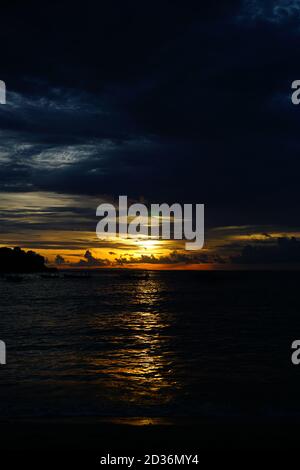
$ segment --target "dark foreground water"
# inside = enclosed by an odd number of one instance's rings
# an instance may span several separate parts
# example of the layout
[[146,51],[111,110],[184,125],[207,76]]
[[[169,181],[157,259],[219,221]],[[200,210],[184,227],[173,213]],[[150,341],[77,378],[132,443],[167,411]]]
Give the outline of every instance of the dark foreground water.
[[300,416],[300,368],[291,364],[291,343],[300,337],[300,276],[296,273],[220,273],[198,272],[159,272],[127,274],[103,271],[88,278],[44,278],[38,275],[28,276],[18,283],[10,282],[0,279],[1,312],[0,317],[0,338],[7,344],[7,365],[0,367],[0,417],[120,416],[223,417],[230,419],[239,419],[261,417]]

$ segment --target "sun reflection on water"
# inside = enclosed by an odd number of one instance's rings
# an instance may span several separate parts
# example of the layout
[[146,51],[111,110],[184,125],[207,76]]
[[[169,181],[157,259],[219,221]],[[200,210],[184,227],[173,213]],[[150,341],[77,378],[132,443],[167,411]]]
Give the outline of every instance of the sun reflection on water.
[[102,354],[93,362],[99,371],[105,374],[106,380],[104,385],[112,396],[122,391],[122,399],[131,403],[136,402],[150,403],[154,402],[167,403],[171,400],[179,385],[176,380],[173,372],[172,365],[174,359],[170,345],[170,338],[168,331],[170,320],[168,313],[161,310],[161,296],[165,288],[161,280],[149,278],[151,279],[137,279],[128,287],[130,294],[124,289],[124,296],[127,306],[126,310],[114,317],[110,327],[113,332],[108,332],[111,349],[108,354]]

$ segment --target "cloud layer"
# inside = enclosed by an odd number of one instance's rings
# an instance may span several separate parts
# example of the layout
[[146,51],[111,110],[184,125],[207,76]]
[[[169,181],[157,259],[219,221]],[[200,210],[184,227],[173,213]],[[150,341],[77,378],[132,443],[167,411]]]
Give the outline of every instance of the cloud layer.
[[[10,238],[7,234],[17,231],[52,229],[94,231],[93,214],[99,200],[125,194],[134,199],[144,198],[148,202],[206,203],[206,229],[222,226],[260,226],[277,225],[282,232],[298,225],[296,216],[300,202],[299,187],[299,109],[291,104],[291,82],[299,78],[298,55],[300,49],[299,1],[228,1],[184,6],[178,1],[146,6],[138,2],[110,2],[99,5],[89,1],[84,9],[72,7],[66,2],[54,3],[49,10],[34,2],[16,9],[10,5],[3,6],[0,38],[6,46],[2,52],[2,68],[7,87],[7,105],[0,107],[0,182],[2,195],[1,212],[3,243]],[[48,204],[39,215],[36,209],[33,222],[32,207],[26,209],[17,196],[18,207],[8,213],[5,204],[5,194],[27,194],[58,194],[65,205]]]

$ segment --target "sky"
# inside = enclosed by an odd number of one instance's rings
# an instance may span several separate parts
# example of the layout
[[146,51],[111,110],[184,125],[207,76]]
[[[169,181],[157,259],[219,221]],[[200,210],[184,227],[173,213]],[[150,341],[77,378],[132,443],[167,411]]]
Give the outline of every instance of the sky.
[[[76,5],[70,2],[2,2],[1,7],[1,50],[0,79],[6,82],[8,103],[0,107],[0,245],[34,250],[45,256],[49,264],[61,267],[149,267],[155,269],[237,269],[253,267],[300,267],[299,190],[300,108],[291,103],[291,83],[300,78],[300,0],[207,2],[155,1],[113,1],[107,2],[97,1]],[[200,252],[185,252],[183,242],[145,239],[125,240],[118,238],[102,241],[96,237],[96,208],[103,201],[116,201],[119,195],[127,195],[132,202],[205,204],[205,246]]]

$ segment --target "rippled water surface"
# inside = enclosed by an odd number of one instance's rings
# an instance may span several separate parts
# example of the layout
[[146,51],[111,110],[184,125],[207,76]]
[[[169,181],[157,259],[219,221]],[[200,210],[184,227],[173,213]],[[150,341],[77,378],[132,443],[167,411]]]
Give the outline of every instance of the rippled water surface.
[[123,273],[102,271],[83,278],[62,277],[50,279],[38,275],[26,276],[18,283],[0,280],[1,311],[0,316],[0,338],[7,344],[7,365],[0,368],[1,388],[1,416],[183,416],[265,414],[298,413],[300,409],[298,405],[300,369],[291,364],[291,342],[300,338],[300,323],[299,276],[293,273],[257,274],[178,272]]

